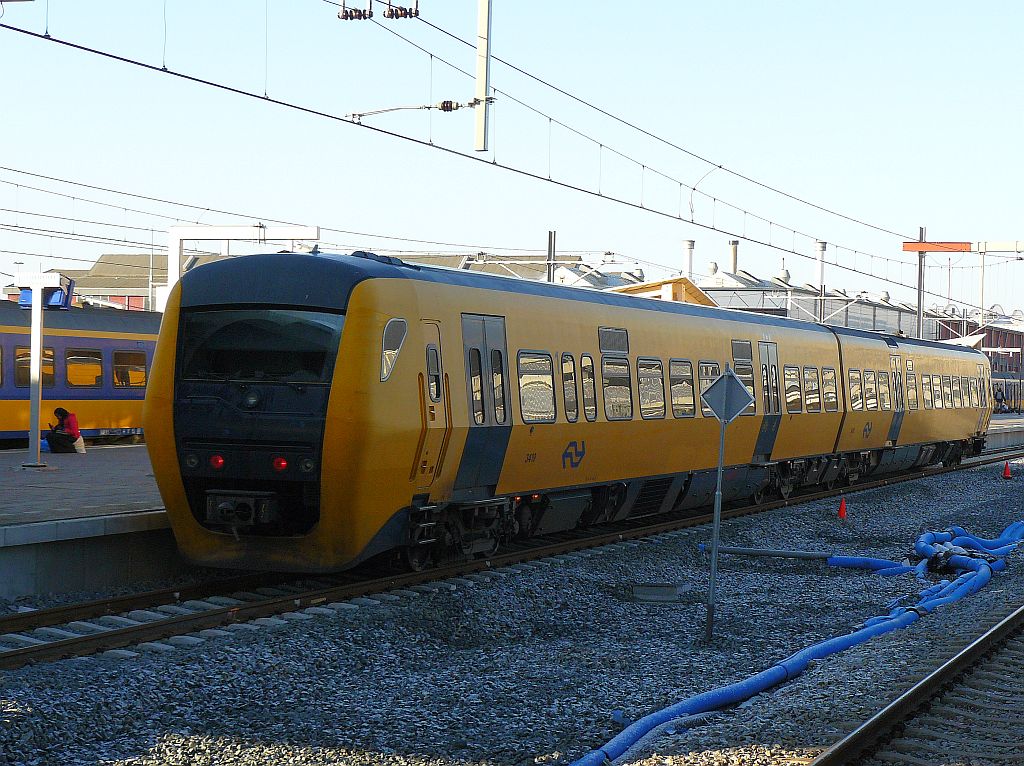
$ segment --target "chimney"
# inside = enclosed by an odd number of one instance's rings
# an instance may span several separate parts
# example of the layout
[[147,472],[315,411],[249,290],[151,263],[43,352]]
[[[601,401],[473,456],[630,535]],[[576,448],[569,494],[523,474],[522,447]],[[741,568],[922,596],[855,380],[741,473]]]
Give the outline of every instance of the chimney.
[[731,252],[730,257],[730,273],[735,274],[738,272],[738,250],[739,240],[730,240],[729,244]]
[[686,248],[686,256],[684,276],[691,279],[693,275],[693,257],[695,244],[695,240],[684,240],[684,244]]

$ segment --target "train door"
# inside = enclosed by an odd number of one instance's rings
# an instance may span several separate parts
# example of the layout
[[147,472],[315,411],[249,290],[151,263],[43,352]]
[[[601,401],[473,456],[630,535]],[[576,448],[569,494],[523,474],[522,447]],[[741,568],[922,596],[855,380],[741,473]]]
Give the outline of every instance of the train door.
[[419,488],[429,488],[440,469],[449,435],[450,396],[443,367],[439,324],[431,321],[420,321],[424,340],[424,373],[420,375],[421,434],[415,462],[412,470]]
[[764,415],[754,452],[754,462],[769,462],[773,449],[782,415],[779,383],[777,343],[760,341],[758,345],[759,353],[759,367],[762,386],[762,407]]
[[905,412],[903,377],[900,355],[891,355],[890,362],[893,390],[893,417],[887,437],[887,446],[896,446]]
[[983,365],[979,364],[977,366],[978,375],[977,379],[979,390],[980,409],[978,422],[976,428],[976,433],[982,433],[986,419],[990,414],[988,410],[989,404],[985,374]]
[[454,485],[455,490],[468,490],[476,488],[493,488],[498,482],[511,432],[511,417],[508,386],[509,376],[504,317],[462,314],[463,357],[466,377],[465,384],[469,416],[468,433]]

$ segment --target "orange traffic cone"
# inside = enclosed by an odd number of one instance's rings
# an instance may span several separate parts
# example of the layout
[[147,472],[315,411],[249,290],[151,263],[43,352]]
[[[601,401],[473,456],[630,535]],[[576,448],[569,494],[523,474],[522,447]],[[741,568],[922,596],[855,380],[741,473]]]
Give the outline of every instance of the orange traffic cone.
[[847,510],[845,496],[841,500],[838,511],[838,518],[841,520],[845,520],[847,517]]
[[1004,470],[1002,475],[1003,479],[1008,480],[1012,479],[1012,473],[1008,461],[1006,461],[1004,466]]

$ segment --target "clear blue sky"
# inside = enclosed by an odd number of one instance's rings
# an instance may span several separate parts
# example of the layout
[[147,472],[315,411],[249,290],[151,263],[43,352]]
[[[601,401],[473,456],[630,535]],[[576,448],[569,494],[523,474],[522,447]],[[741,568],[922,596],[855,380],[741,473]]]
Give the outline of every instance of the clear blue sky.
[[[887,2],[681,3],[517,2],[493,0],[493,54],[707,159],[827,207],[909,236],[926,224],[930,240],[1024,240],[1020,203],[1022,117],[1019,34],[1024,14],[1019,3]],[[556,229],[562,250],[619,252],[623,257],[681,268],[683,239],[697,240],[696,271],[725,260],[728,236],[348,125],[204,87],[0,29],[0,63],[4,76],[0,166],[248,214],[362,232],[479,246],[544,249],[548,229]],[[166,67],[338,115],[472,97],[473,82],[370,22],[342,22],[323,0],[166,0]],[[851,250],[830,250],[829,259],[912,285],[915,269],[866,255],[905,260],[899,238],[822,214],[716,170],[700,183],[700,190],[771,220],[772,241],[791,248],[794,238],[775,223],[807,233],[796,249],[811,254],[814,236]],[[49,34],[161,66],[164,58],[164,0],[49,0]],[[490,159],[541,174],[553,178],[597,189],[599,148],[498,95]],[[495,63],[491,85],[659,171],[692,186],[711,167],[631,131]],[[365,118],[368,124],[472,154],[473,116],[469,109],[452,113],[405,111]],[[167,220],[42,194],[0,182],[0,208],[163,229]],[[377,1],[375,20],[471,72],[475,53],[416,20],[386,21]],[[0,230],[0,249],[90,258],[117,248]],[[475,0],[420,0],[422,17],[468,40],[476,34]],[[642,170],[606,151],[600,169],[602,192],[640,203]],[[149,240],[144,232],[0,212],[0,224]],[[1017,308],[1022,263],[992,258],[985,301]],[[767,239],[769,225],[696,197],[697,220]],[[197,213],[83,190],[0,171],[0,178],[184,218]],[[648,172],[643,175],[644,205],[674,214],[679,213],[679,185]],[[47,1],[5,3],[3,24],[44,32]],[[914,300],[909,290],[829,267],[825,281],[834,288],[889,290],[895,298]],[[740,266],[765,277],[778,273],[784,253],[743,242]],[[452,249],[374,237],[325,233],[325,239],[348,246],[398,250]],[[978,303],[978,269],[953,270],[953,298]],[[813,261],[785,255],[795,282],[817,280]],[[40,259],[0,253],[0,272],[40,265]],[[927,288],[945,293],[948,272],[930,268]],[[240,223],[248,220],[205,213],[202,223]],[[956,265],[976,266],[977,256],[965,256]]]

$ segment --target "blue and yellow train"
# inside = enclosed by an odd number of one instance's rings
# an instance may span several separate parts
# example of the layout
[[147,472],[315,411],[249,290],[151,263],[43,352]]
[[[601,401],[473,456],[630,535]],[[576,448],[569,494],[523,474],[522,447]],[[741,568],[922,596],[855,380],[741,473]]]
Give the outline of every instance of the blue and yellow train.
[[[42,369],[42,406],[43,422],[58,405],[76,413],[82,434],[88,438],[111,437],[142,434],[142,408],[147,380],[160,322],[160,314],[92,307],[45,312]],[[0,301],[0,439],[26,439],[29,430],[30,312],[9,301]]]
[[154,470],[180,548],[189,559],[206,565],[316,572],[344,569],[377,554],[400,553],[415,567],[450,558],[489,554],[510,540],[637,516],[703,506],[713,500],[719,428],[698,394],[730,364],[749,389],[755,402],[729,427],[725,500],[786,496],[800,487],[834,484],[941,462],[949,464],[981,451],[990,415],[990,365],[983,353],[970,349],[786,319],[415,265],[362,252],[349,255],[257,255],[211,263],[186,273],[169,298],[154,361],[143,419]]

